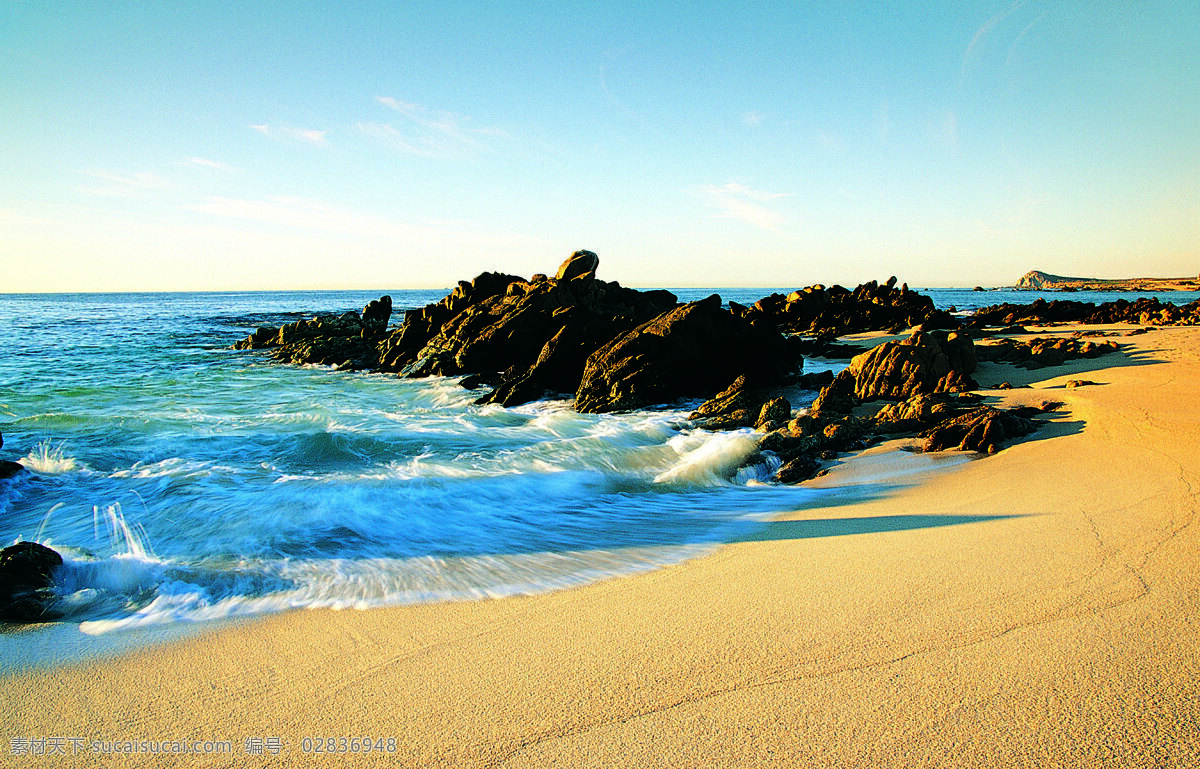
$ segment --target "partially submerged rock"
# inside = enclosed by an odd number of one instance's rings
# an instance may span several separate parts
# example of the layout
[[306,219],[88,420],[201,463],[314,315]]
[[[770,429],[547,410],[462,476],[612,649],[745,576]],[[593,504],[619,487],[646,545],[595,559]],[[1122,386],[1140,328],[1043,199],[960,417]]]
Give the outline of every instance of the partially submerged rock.
[[[8,479],[17,475],[25,470],[24,466],[19,463],[6,460],[0,460],[0,480]],[[3,437],[0,433],[0,447],[3,447]]]
[[278,328],[261,327],[246,338],[235,343],[234,349],[267,349],[276,360],[299,365],[310,364],[337,366],[341,368],[375,368],[379,363],[378,343],[386,330],[393,302],[388,295],[369,303],[360,314],[351,310],[339,316],[324,316],[301,320]]
[[0,619],[12,622],[31,622],[46,621],[59,616],[54,608],[57,598],[52,588],[55,571],[63,564],[62,558],[56,551],[34,542],[20,542],[0,550]]

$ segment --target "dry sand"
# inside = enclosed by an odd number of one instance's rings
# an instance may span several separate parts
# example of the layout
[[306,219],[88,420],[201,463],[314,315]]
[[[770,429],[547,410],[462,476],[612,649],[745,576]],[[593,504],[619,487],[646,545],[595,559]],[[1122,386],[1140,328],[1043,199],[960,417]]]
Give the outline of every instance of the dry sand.
[[[186,765],[243,766],[384,763],[379,753],[320,757],[302,751],[304,737],[395,737],[397,750],[387,758],[404,766],[965,766],[1192,767],[1200,765],[1200,552],[1195,517],[1200,474],[1200,328],[1172,328],[1123,339],[1131,353],[1031,373],[990,363],[975,375],[982,382],[1032,382],[1035,388],[986,393],[994,403],[1065,402],[1066,408],[1037,436],[908,488],[871,484],[861,504],[802,510],[768,525],[757,538],[675,567],[541,596],[358,612],[306,611],[275,616],[109,661],[3,679],[0,755],[16,766],[39,763],[37,758],[9,756],[13,738],[233,740],[233,755],[188,758]],[[284,747],[278,755],[247,755],[245,739],[279,737]],[[83,750],[73,761],[109,765],[123,762]],[[141,756],[137,763],[179,765],[179,759]],[[1084,378],[1096,384],[1064,390],[1065,380]],[[834,484],[853,461],[819,482]]]

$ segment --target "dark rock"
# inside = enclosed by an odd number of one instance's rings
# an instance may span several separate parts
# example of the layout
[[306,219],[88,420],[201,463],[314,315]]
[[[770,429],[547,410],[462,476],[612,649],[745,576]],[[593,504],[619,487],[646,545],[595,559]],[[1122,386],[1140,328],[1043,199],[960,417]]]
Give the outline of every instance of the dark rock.
[[955,449],[994,453],[1003,442],[1026,435],[1037,429],[1038,424],[1025,416],[1009,411],[1002,411],[990,406],[982,406],[967,413],[919,433],[917,437],[925,439],[924,451],[936,451]]
[[52,589],[54,572],[62,565],[62,557],[54,550],[33,542],[20,542],[0,550],[0,619],[18,622],[34,622],[52,619],[58,615],[53,606],[57,599]]
[[0,480],[11,478],[24,471],[25,467],[19,463],[6,460],[0,460]]
[[[443,329],[445,325],[469,309],[506,294],[510,285],[524,281],[518,276],[485,271],[470,282],[460,281],[454,290],[440,301],[405,313],[404,322],[384,338],[378,345],[381,371],[427,370],[429,375],[440,372],[428,370],[434,368],[431,362],[422,359],[435,355],[433,351],[426,351],[426,347]],[[506,368],[507,364],[491,369],[500,370]],[[464,373],[481,373],[485,368],[478,371]]]
[[490,373],[472,374],[467,376],[462,379],[459,384],[464,388],[470,390],[475,390],[481,387],[497,387],[501,382],[503,378],[501,372],[488,372]]
[[1200,325],[1200,300],[1184,305],[1162,303],[1156,297],[1143,298],[1132,301],[1122,299],[1097,305],[1093,303],[1068,300],[1056,300],[1048,302],[1040,298],[1029,304],[1001,304],[977,310],[970,319],[970,326],[997,325],[1008,325],[1016,323],[1037,324],[1076,322],[1095,324],[1130,323],[1147,324]]
[[793,484],[808,480],[820,474],[822,464],[820,460],[810,454],[799,454],[782,465],[772,478],[776,481],[787,484]]
[[378,335],[386,331],[392,310],[392,300],[390,296],[384,295],[380,299],[369,302],[364,308],[361,314],[361,322],[363,334]]
[[579,277],[595,278],[599,263],[598,255],[588,250],[581,250],[575,252],[566,260],[561,265],[556,276],[556,280],[569,280]]
[[837,285],[827,289],[821,285],[814,285],[787,295],[775,294],[763,298],[748,310],[748,317],[761,316],[781,330],[803,334],[825,340],[848,334],[876,330],[900,330],[924,324],[926,328],[957,328],[962,324],[953,315],[935,309],[931,298],[909,290],[905,284],[897,290],[894,276],[882,285],[874,281],[860,285],[851,291]]
[[832,371],[827,370],[825,371],[801,374],[788,382],[800,388],[811,390],[818,390],[830,384],[834,381],[834,375]]
[[754,324],[722,308],[719,295],[678,307],[618,337],[596,351],[588,358],[576,397],[576,408],[582,412],[606,412],[644,407],[674,401],[683,397],[709,397],[740,375],[765,383],[778,382],[796,363],[789,359],[783,338],[777,331]]

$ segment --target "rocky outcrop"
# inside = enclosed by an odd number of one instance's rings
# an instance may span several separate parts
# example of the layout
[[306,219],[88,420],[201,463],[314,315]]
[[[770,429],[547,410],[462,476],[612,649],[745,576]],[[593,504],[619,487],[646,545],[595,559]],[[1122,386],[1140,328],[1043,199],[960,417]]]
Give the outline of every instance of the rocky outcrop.
[[62,565],[62,558],[56,551],[34,542],[20,542],[0,550],[0,620],[23,623],[45,621],[55,618],[58,614],[54,608],[57,598],[52,588],[55,571]]
[[379,361],[381,370],[395,372],[413,366],[420,358],[425,347],[440,331],[445,324],[470,308],[507,293],[510,285],[526,283],[521,277],[500,273],[484,272],[470,282],[462,281],[443,299],[419,309],[406,311],[402,325],[385,337],[379,344]]
[[929,428],[937,424],[960,415],[963,409],[959,402],[941,394],[918,393],[903,401],[887,404],[878,411],[872,419],[875,429],[883,433],[915,433]]
[[882,330],[896,332],[919,325],[926,329],[952,329],[960,327],[960,321],[949,313],[936,309],[931,298],[909,289],[905,283],[896,289],[896,278],[892,277],[882,285],[874,281],[860,285],[852,291],[837,285],[827,288],[819,284],[787,294],[773,294],[760,300],[745,310],[746,317],[766,319],[782,331],[829,339],[853,333]]
[[976,346],[976,354],[979,360],[1008,363],[1030,369],[1061,365],[1070,360],[1086,358],[1091,359],[1119,351],[1119,346],[1111,342],[1096,342],[1078,337],[1063,337],[1059,338],[1036,338],[1019,342],[1011,339],[1002,339],[989,344]]
[[278,327],[261,327],[246,338],[235,343],[234,349],[266,349],[277,361],[299,365],[310,364],[334,366],[343,369],[373,369],[378,367],[379,361],[378,343],[386,330],[391,313],[392,303],[390,296],[384,296],[380,299],[370,302],[361,313],[349,311],[339,316],[324,316],[301,320]]
[[1121,323],[1169,325],[1200,325],[1200,300],[1184,305],[1164,303],[1153,297],[1130,301],[1123,299],[1101,304],[1068,300],[1047,301],[1039,298],[1028,304],[1000,304],[979,309],[970,318],[969,325],[974,328],[989,326],[1010,326],[1016,324],[1044,324],[1074,322],[1094,324],[1108,324]]
[[821,391],[810,411],[820,414],[848,412],[860,402],[881,399],[904,401],[915,395],[942,392],[961,392],[979,387],[969,376],[976,366],[974,346],[968,334],[955,332],[916,332],[905,340],[885,342],[852,359],[849,366]]
[[832,459],[837,453],[866,447],[873,441],[872,426],[869,421],[851,417],[840,417],[833,419],[802,415],[767,433],[760,442],[760,450],[774,454],[782,464],[771,479],[781,483],[797,483],[822,474],[822,460]]
[[579,387],[588,356],[616,337],[677,306],[677,298],[668,291],[638,291],[596,279],[588,272],[563,280],[542,277],[531,283],[512,282],[505,292],[471,305],[444,323],[400,372],[406,376],[459,375],[503,371],[499,386],[479,401],[510,406],[540,398],[546,391],[572,393]]
[[576,407],[579,411],[597,413],[642,408],[690,397],[707,398],[741,375],[762,383],[775,383],[795,367],[782,336],[773,327],[754,323],[722,307],[720,297],[714,294],[705,299],[677,307],[617,337],[596,351],[588,358],[576,396]]
[[995,453],[1004,442],[1030,434],[1037,428],[1037,423],[1016,411],[1002,411],[990,406],[981,406],[965,414],[939,424],[918,434],[918,438],[924,439],[924,451],[938,451],[950,449]]
[[711,430],[734,429],[748,427],[763,430],[774,429],[791,418],[791,403],[784,397],[771,397],[770,392],[749,386],[746,376],[741,375],[727,388],[701,405],[689,418],[698,427]]

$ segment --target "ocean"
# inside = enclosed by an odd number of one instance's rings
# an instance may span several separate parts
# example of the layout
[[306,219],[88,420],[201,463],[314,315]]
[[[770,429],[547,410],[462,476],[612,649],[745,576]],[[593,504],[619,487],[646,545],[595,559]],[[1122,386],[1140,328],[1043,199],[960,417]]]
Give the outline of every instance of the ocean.
[[[63,626],[88,637],[242,617],[296,608],[364,608],[426,601],[483,599],[551,590],[660,567],[700,555],[722,542],[749,536],[761,522],[780,513],[863,493],[863,488],[786,487],[764,482],[776,468],[749,431],[714,433],[692,428],[685,417],[698,403],[680,403],[669,409],[606,415],[575,414],[567,395],[511,409],[472,405],[477,396],[450,379],[407,380],[388,375],[278,365],[257,353],[230,348],[257,327],[360,308],[385,292],[393,297],[395,324],[404,310],[439,300],[447,291],[382,290],[314,292],[42,295],[0,295],[0,408],[1,458],[20,461],[30,471],[0,484],[0,543],[35,540],[61,551],[66,561],[58,576]],[[929,289],[938,306],[964,312],[1003,301],[1032,302],[1037,292]],[[683,302],[715,293],[747,305],[776,289],[673,289]],[[877,490],[938,465],[910,454],[892,472],[868,479]],[[1130,295],[1081,293],[1046,297],[1099,301]],[[0,643],[0,658],[31,637],[20,633]],[[817,393],[789,392],[794,407],[804,407]],[[808,370],[839,368],[838,362],[807,362]],[[1198,294],[1161,297],[1184,303]]]

